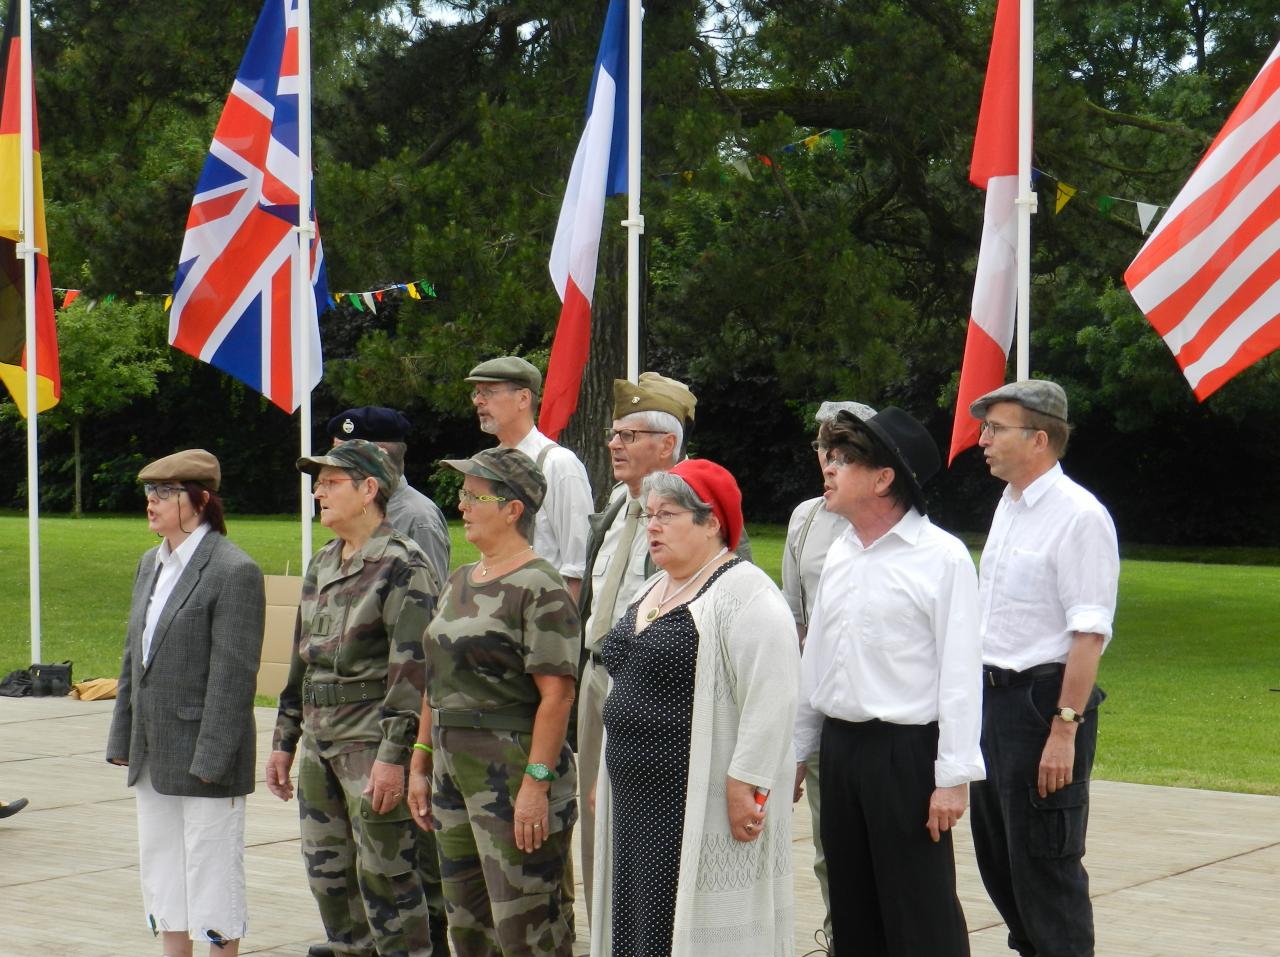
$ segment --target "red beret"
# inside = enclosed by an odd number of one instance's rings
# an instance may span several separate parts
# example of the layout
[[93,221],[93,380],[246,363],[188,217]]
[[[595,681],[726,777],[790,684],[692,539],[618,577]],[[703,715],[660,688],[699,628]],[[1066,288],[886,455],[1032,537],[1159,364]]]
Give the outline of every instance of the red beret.
[[702,500],[710,504],[725,536],[730,550],[736,549],[742,534],[744,522],[741,504],[741,491],[733,475],[724,467],[705,459],[685,459],[671,469],[670,473],[683,479]]

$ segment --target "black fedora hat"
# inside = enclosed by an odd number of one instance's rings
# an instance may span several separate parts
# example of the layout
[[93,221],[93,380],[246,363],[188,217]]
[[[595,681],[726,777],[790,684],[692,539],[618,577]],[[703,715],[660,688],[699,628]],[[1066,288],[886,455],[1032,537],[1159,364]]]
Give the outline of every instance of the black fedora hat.
[[922,486],[937,473],[941,464],[941,459],[935,442],[921,423],[902,409],[890,406],[864,421],[845,411],[838,413],[838,420],[870,433],[883,444],[895,461],[895,471],[905,473],[914,505],[921,514],[928,514]]

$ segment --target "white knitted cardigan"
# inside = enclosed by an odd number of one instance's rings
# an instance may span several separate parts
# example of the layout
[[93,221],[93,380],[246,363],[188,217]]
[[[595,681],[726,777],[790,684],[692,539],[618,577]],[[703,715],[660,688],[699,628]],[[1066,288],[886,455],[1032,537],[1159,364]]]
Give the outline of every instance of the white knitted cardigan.
[[[689,606],[699,635],[683,835],[671,957],[792,957],[794,949],[791,823],[795,762],[792,739],[799,680],[799,657],[794,622],[779,590],[762,570],[743,561],[727,571]],[[612,957],[612,888],[611,793],[603,759],[597,783],[596,851],[591,928],[592,957]],[[771,790],[763,836],[751,843],[738,842],[730,833],[726,801],[726,776]]]

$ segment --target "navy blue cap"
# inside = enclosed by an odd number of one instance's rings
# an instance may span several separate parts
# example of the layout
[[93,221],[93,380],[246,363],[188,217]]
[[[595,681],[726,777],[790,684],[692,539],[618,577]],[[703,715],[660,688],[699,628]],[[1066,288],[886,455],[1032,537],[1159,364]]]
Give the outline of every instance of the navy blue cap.
[[399,411],[391,408],[374,406],[348,409],[328,421],[327,430],[331,437],[340,441],[359,439],[371,441],[404,442],[411,427],[409,420]]

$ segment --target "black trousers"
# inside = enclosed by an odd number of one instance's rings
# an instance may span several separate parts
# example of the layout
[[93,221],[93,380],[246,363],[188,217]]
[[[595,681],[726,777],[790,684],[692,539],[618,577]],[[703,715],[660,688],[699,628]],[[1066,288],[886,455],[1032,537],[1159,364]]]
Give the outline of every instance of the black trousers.
[[827,718],[823,726],[820,757],[821,835],[827,859],[834,948],[836,957],[966,957],[970,954],[966,924],[957,895],[951,833],[944,833],[941,842],[933,843],[926,827],[929,801],[934,789],[934,768],[938,736],[938,725],[910,726],[873,721],[853,723]]
[[1094,957],[1094,925],[1087,873],[1083,865],[1089,801],[1089,779],[1096,751],[1098,707],[1104,696],[1095,686],[1087,705],[1084,722],[1076,731],[1073,783],[1042,799],[1037,790],[1038,767],[1058,704],[1062,680],[1060,673],[1005,687],[985,687],[982,742],[987,778],[971,787],[973,837],[977,862],[986,889],[1009,929],[1009,946],[1025,957]]

